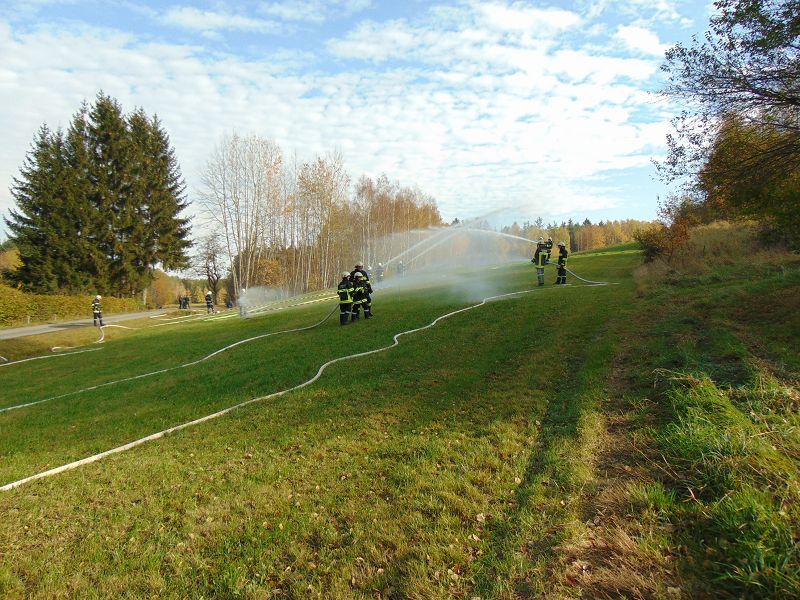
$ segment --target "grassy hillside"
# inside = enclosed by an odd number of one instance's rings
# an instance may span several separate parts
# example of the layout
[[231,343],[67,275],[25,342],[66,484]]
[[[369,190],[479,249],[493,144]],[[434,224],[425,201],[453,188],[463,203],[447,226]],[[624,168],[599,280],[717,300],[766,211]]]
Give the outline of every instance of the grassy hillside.
[[[0,485],[100,452],[166,428],[306,381],[329,359],[391,345],[393,336],[496,294],[531,290],[451,316],[428,329],[401,337],[397,348],[331,365],[316,383],[92,463],[0,494],[0,597],[145,597],[296,598],[606,596],[685,597],[722,590],[732,596],[799,592],[794,551],[797,485],[797,316],[798,264],[748,277],[638,291],[631,275],[640,258],[630,249],[573,257],[569,267],[587,279],[613,281],[619,285],[530,288],[536,277],[528,263],[461,273],[375,293],[375,319],[340,328],[335,317],[314,330],[254,339],[196,365],[80,392],[86,388],[191,362],[238,340],[318,322],[333,306],[320,304],[246,320],[191,321],[173,326],[113,330],[100,351],[0,367],[0,409],[47,399],[37,405],[0,413]],[[26,354],[19,342],[0,342],[0,352]],[[750,319],[755,301],[768,319]],[[49,343],[31,339],[32,349]]]

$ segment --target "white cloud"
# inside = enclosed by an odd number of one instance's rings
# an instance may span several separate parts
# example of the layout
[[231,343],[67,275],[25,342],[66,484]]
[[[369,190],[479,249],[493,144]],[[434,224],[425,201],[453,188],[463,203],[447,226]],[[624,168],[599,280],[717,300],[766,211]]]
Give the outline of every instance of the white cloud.
[[360,12],[371,6],[371,0],[285,0],[278,2],[264,2],[258,7],[261,13],[281,19],[291,21],[302,21],[314,23],[320,23],[331,17],[344,17]]
[[490,28],[504,32],[533,31],[539,35],[550,36],[559,32],[573,28],[581,22],[580,16],[576,13],[567,10],[550,8],[544,9],[530,7],[518,2],[511,5],[492,3],[475,2],[475,6],[479,16],[479,20]]
[[[378,176],[382,171],[408,185],[417,185],[436,197],[445,218],[478,216],[493,206],[519,206],[532,215],[567,214],[613,206],[621,200],[601,185],[590,187],[602,175],[648,165],[651,154],[662,151],[669,115],[646,94],[659,65],[655,59],[619,56],[622,43],[651,47],[642,25],[625,25],[599,39],[591,50],[559,33],[579,34],[589,24],[575,12],[532,9],[498,2],[436,9],[434,18],[418,21],[363,22],[324,46],[339,63],[339,71],[309,73],[292,67],[297,61],[285,51],[260,52],[257,62],[237,57],[209,58],[202,45],[153,44],[128,34],[94,30],[40,29],[23,34],[0,21],[0,104],[14,109],[0,112],[4,143],[0,147],[0,213],[11,205],[7,190],[38,127],[45,121],[52,127],[65,126],[84,98],[91,101],[100,88],[120,101],[127,111],[141,105],[149,114],[158,113],[171,137],[192,197],[196,197],[205,163],[223,133],[234,131],[270,136],[289,154],[297,150],[301,161],[336,148],[341,149],[351,174]],[[183,27],[201,31],[259,31],[266,21],[183,8],[172,14]],[[315,4],[311,1],[283,5],[281,19],[302,19],[302,7]],[[352,68],[349,59],[365,60]]]
[[199,10],[193,7],[182,6],[169,9],[162,17],[163,22],[179,27],[204,32],[231,30],[250,31],[265,33],[276,33],[280,31],[280,26],[273,21],[258,19],[220,12]]
[[626,48],[646,55],[663,57],[669,46],[661,43],[657,34],[649,29],[637,26],[620,25],[617,29],[614,37],[623,44]]

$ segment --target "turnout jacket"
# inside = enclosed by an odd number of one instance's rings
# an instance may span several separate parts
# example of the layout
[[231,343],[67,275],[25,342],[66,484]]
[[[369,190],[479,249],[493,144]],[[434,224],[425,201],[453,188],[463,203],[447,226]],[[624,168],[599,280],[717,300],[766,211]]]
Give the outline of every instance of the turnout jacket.
[[565,247],[559,247],[558,266],[561,267],[565,267],[567,262],[568,252]]
[[353,288],[353,293],[352,298],[353,304],[361,304],[367,302],[367,283],[365,283],[363,279],[359,279],[352,282]]
[[96,299],[92,301],[92,312],[95,313],[101,313],[101,302]]
[[353,282],[348,279],[345,279],[339,283],[337,288],[337,292],[339,296],[339,300],[340,304],[348,304],[352,303],[353,299],[354,290],[354,286]]
[[533,258],[531,262],[533,262],[537,268],[543,268],[547,263],[547,251],[544,244],[538,244]]

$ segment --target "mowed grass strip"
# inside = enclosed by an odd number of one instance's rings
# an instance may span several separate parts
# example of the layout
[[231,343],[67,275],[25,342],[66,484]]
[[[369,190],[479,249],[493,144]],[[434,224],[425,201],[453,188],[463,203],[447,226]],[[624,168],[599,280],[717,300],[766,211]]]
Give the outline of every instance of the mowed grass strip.
[[589,524],[565,550],[575,592],[588,596],[667,597],[784,598],[800,596],[800,531],[800,451],[798,408],[798,348],[792,341],[800,336],[798,296],[800,269],[796,258],[779,267],[748,262],[726,264],[652,288],[637,300],[637,307],[621,331],[630,340],[621,349],[616,395],[606,410],[618,412],[628,436],[608,453],[607,470],[618,473],[587,499]]
[[[128,442],[253,398],[289,388],[308,380],[322,364],[333,358],[389,345],[393,333],[426,325],[441,314],[465,306],[464,293],[429,283],[419,292],[399,291],[389,296],[381,306],[382,317],[357,330],[358,335],[342,333],[335,316],[318,329],[263,338],[236,347],[201,364],[71,395],[33,406],[0,414],[0,453],[4,458],[0,468],[0,481],[6,483]],[[167,348],[178,346],[188,333],[232,342],[262,334],[317,323],[331,308],[327,306],[287,312],[284,320],[277,316],[245,322],[251,329],[242,331],[242,323],[236,323],[237,338],[218,331],[227,327],[227,322],[198,323],[178,330],[159,334]],[[121,374],[103,381],[111,381],[148,371],[132,372],[127,360],[138,344],[148,353],[153,345],[152,332],[142,338],[135,336],[118,341],[121,348],[109,347],[104,359],[106,370],[111,361],[121,365]],[[21,365],[10,368],[41,370],[63,390],[67,379],[76,390],[94,368],[93,356],[69,373],[69,365]],[[493,292],[498,290],[484,278],[482,287]],[[60,378],[48,373],[60,366]],[[26,397],[26,403],[40,398]],[[474,290],[467,290],[476,299]]]
[[[264,597],[276,592],[295,597],[450,597],[473,591],[511,598],[542,573],[549,549],[572,516],[570,497],[591,464],[582,464],[591,423],[589,411],[602,391],[605,365],[613,347],[604,336],[607,320],[632,294],[629,286],[548,288],[472,310],[402,340],[399,347],[371,357],[334,365],[317,384],[274,401],[252,405],[225,417],[77,470],[27,485],[0,496],[0,510],[9,517],[0,524],[0,591],[7,597],[129,596]],[[327,327],[307,345],[275,338],[259,352],[232,354],[228,361],[241,364],[231,379],[202,368],[209,394],[233,399],[235,385],[251,385],[280,361],[300,363],[317,350],[331,359],[345,347],[358,350],[388,343],[392,333],[425,323],[465,302],[428,286],[423,293],[397,293],[397,306],[376,304],[376,320],[343,329]],[[634,259],[607,257],[581,261],[588,279],[629,272]],[[506,282],[501,291],[524,288],[535,277],[524,264],[490,276]],[[161,385],[139,393],[141,408],[159,400]],[[128,431],[130,415],[120,411],[116,427]],[[538,516],[543,503],[555,509]],[[185,379],[171,393],[193,384]],[[520,549],[518,539],[532,540]]]

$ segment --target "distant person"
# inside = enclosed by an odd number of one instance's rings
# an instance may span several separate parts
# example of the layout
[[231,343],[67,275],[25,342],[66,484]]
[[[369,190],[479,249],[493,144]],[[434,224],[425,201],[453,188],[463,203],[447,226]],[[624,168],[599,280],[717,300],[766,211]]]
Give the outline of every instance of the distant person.
[[533,262],[535,266],[537,275],[538,285],[543,286],[545,282],[544,279],[544,267],[547,263],[547,253],[543,238],[540,238],[540,240],[537,244],[535,252],[531,262]]
[[565,242],[562,241],[558,243],[559,253],[557,265],[558,266],[557,277],[555,284],[558,285],[566,285],[566,266],[568,253]]
[[404,261],[398,261],[397,268],[398,275],[402,277],[405,273],[405,266],[403,262]]
[[99,320],[100,327],[104,327],[102,316],[101,299],[102,299],[100,295],[96,295],[92,303],[93,321],[93,325],[97,326]]
[[344,271],[342,274],[342,279],[337,287],[337,292],[339,296],[340,320],[340,325],[346,325],[352,313],[353,296],[354,290],[354,285],[350,278],[350,272]]
[[208,314],[213,314],[214,310],[214,304],[212,291],[208,290],[205,295],[205,300]]
[[383,279],[385,274],[385,270],[384,267],[381,262],[379,262],[375,271],[376,281],[381,283]]
[[552,237],[548,237],[546,241],[545,240],[546,257],[546,261],[549,263],[551,259],[551,255],[553,247],[553,241]]

